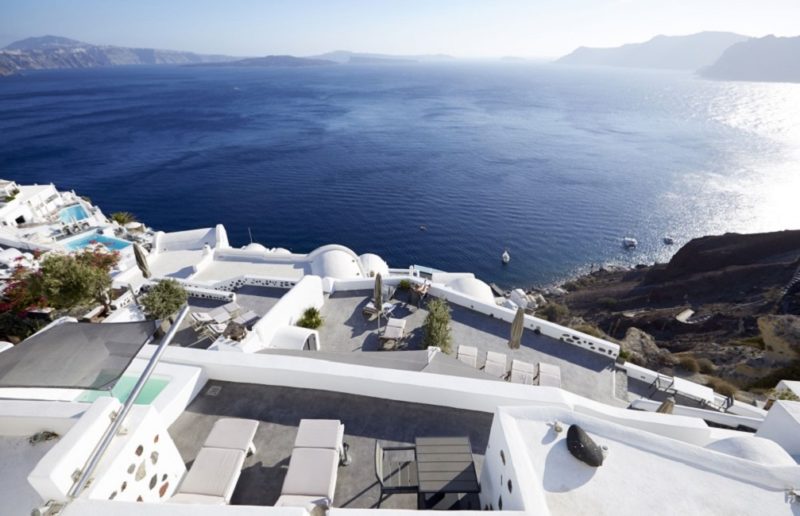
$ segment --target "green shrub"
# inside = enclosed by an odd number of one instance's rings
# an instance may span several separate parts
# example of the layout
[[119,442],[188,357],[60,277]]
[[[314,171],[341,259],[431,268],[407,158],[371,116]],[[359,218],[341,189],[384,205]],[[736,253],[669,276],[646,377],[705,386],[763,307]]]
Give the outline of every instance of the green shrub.
[[423,343],[424,347],[438,346],[444,353],[451,353],[452,339],[450,325],[450,309],[447,301],[437,298],[433,298],[428,301],[427,306],[428,313],[424,322],[424,330]]
[[689,356],[681,356],[678,363],[679,367],[684,370],[690,373],[694,374],[700,372],[700,367],[697,360],[693,357]]
[[136,218],[134,214],[129,212],[122,211],[120,212],[115,212],[110,215],[111,220],[119,224],[124,226],[124,225],[132,222],[136,222]]
[[19,268],[15,271],[10,285],[5,293],[12,311],[22,312],[33,307],[51,307],[57,309],[70,309],[100,301],[104,298],[103,294],[110,288],[112,283],[109,273],[119,260],[119,254],[99,251],[85,250],[79,253],[69,255],[51,254],[42,259],[39,271],[35,271]]
[[402,279],[398,284],[398,289],[403,290],[409,290],[411,287],[411,282],[406,279]]
[[603,339],[605,337],[603,333],[597,326],[590,324],[581,324],[573,327],[575,330],[597,338]]
[[180,283],[173,279],[162,280],[148,290],[148,292],[141,298],[140,302],[143,307],[146,314],[154,319],[165,320],[169,318],[183,306],[187,302],[188,296],[186,291]]
[[788,389],[772,389],[767,393],[768,397],[775,400],[779,400],[800,401],[800,397],[799,397],[792,391]]
[[608,310],[612,310],[617,307],[618,301],[615,297],[602,297],[597,300],[598,305]]
[[46,321],[39,320],[9,312],[0,313],[0,336],[1,340],[12,341],[20,341],[27,338],[46,325]]
[[630,352],[624,349],[620,349],[619,356],[619,358],[625,361],[629,361],[631,356]]
[[554,323],[559,323],[565,320],[569,317],[569,309],[564,305],[554,302],[549,302],[536,310],[535,315]]
[[696,360],[699,368],[699,371],[704,374],[712,374],[716,371],[716,367],[714,363],[710,360],[706,358],[701,358]]
[[317,329],[323,324],[324,320],[320,312],[317,308],[313,307],[309,307],[304,311],[302,317],[296,322],[297,326],[310,329]]
[[765,343],[762,337],[759,335],[740,339],[731,343],[732,345],[747,346],[753,347],[757,349],[764,350],[765,348]]
[[738,390],[736,386],[720,378],[714,377],[708,377],[707,380],[706,385],[710,387],[719,394],[728,397],[734,397]]

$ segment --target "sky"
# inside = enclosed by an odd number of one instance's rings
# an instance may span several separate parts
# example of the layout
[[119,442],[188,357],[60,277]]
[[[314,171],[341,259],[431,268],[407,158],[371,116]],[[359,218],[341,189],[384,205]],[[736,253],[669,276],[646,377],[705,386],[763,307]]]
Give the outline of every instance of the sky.
[[97,44],[157,48],[245,56],[274,54],[313,55],[336,49],[394,54],[423,54],[442,53],[460,57],[558,57],[580,46],[611,46],[647,40],[658,34],[680,35],[709,30],[732,31],[756,37],[772,34],[780,36],[800,36],[800,0],[283,0],[0,0],[0,46],[30,36],[57,35]]

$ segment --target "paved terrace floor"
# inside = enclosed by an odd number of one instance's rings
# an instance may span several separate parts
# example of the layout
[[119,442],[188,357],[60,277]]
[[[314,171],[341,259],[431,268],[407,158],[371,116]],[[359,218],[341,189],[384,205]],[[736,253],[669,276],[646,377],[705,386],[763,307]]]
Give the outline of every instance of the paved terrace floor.
[[[242,307],[243,312],[252,311],[262,317],[270,310],[287,291],[286,289],[252,286],[244,286],[236,290],[236,303]],[[196,333],[192,326],[191,316],[187,316],[176,335],[173,341],[176,345],[205,349],[213,342],[209,339],[205,339]],[[188,303],[191,312],[207,312],[225,304],[227,302],[189,297]]]
[[[510,334],[510,323],[455,305],[451,304],[451,323],[454,354],[459,344],[479,348],[478,367],[482,366],[488,350],[505,353],[510,359],[514,358],[533,363],[543,362],[559,366],[561,370],[562,388],[572,392],[605,403],[623,407],[629,402],[616,396],[614,360],[555,339],[525,330],[521,348],[517,350],[510,350],[507,344]],[[361,312],[371,297],[373,291],[337,292],[327,298],[321,312],[325,322],[320,329],[321,350],[345,352],[376,351],[379,343],[377,321],[366,319]],[[406,320],[406,330],[409,334],[408,349],[421,349],[423,334],[422,326],[427,313],[426,309],[394,300],[399,304],[391,315]]]
[[[298,425],[301,419],[339,419],[345,424],[345,436],[352,462],[349,466],[339,468],[334,503],[335,507],[372,508],[377,502],[380,492],[374,472],[374,448],[376,439],[386,444],[412,444],[417,436],[469,436],[479,476],[489,436],[493,416],[490,414],[323,391],[226,382],[211,381],[168,430],[186,463],[193,461],[216,420],[221,417],[237,417],[261,420],[254,442],[257,452],[246,459],[243,471],[232,498],[232,504],[253,505],[274,505],[279,496],[288,465]],[[382,503],[381,508],[416,509],[416,494],[394,494]],[[208,391],[213,387],[221,387],[220,393],[213,397]]]

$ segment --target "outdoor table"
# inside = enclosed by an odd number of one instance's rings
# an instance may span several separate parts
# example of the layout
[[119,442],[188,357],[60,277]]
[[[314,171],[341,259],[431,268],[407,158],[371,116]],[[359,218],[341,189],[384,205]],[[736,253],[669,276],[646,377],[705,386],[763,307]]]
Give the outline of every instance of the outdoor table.
[[459,494],[480,493],[480,488],[472,454],[471,442],[468,437],[418,437],[415,442],[419,484],[418,493],[418,506],[421,510],[429,505],[438,503],[448,494]]

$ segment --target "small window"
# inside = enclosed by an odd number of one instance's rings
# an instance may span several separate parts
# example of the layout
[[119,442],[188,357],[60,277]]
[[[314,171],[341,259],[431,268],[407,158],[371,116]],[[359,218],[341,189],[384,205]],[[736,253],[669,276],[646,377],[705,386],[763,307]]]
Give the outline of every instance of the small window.
[[507,464],[506,463],[505,455],[503,450],[500,450],[500,457],[503,465]]
[[512,493],[513,490],[512,481],[511,479],[508,479],[507,484],[507,486],[509,493]]

